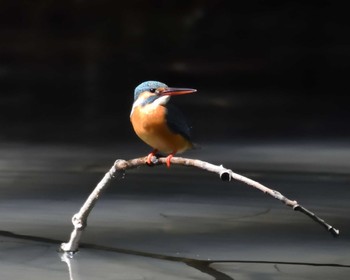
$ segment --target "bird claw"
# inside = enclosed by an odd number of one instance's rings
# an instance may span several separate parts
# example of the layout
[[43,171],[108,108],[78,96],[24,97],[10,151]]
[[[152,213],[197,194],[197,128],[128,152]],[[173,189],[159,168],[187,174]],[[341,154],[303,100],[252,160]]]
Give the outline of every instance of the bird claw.
[[157,160],[156,153],[159,151],[155,150],[153,151],[147,156],[146,163],[148,166],[152,166],[157,163]]
[[[159,150],[155,150],[148,154],[146,161],[146,163],[148,166],[152,166],[158,163],[158,159],[156,155],[156,154],[158,151]],[[174,152],[170,154],[166,157],[166,165],[169,169],[170,168],[171,162],[171,160],[176,152]]]
[[167,156],[166,161],[166,165],[169,169],[170,168],[171,162],[172,157],[173,159],[174,154],[171,154]]

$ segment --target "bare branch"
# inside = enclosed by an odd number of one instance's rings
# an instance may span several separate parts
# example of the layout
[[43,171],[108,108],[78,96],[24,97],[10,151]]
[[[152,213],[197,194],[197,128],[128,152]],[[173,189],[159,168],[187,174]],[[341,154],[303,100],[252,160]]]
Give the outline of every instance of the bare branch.
[[[78,249],[81,236],[83,231],[86,226],[88,216],[98,199],[100,195],[108,186],[113,179],[123,177],[126,171],[126,170],[138,167],[146,164],[147,157],[138,158],[129,160],[117,160],[109,171],[98,184],[89,196],[81,208],[80,211],[73,216],[72,221],[74,228],[71,234],[70,239],[67,243],[62,243],[60,249],[65,252],[76,252]],[[286,205],[293,208],[293,210],[298,211],[306,215],[324,227],[335,237],[339,236],[339,230],[328,224],[312,212],[300,205],[297,201],[289,199],[277,191],[269,188],[253,180],[239,174],[235,173],[230,169],[225,168],[221,165],[215,165],[201,160],[178,157],[174,157],[170,160],[172,164],[194,167],[218,174],[223,181],[230,181],[233,179],[242,182],[267,194],[280,201]],[[166,157],[153,157],[152,160],[153,165],[159,165],[166,164]]]

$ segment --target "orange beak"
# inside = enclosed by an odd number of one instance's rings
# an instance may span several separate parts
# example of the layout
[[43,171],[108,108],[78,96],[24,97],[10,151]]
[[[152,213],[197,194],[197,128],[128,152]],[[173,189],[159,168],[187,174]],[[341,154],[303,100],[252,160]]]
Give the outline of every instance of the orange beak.
[[171,96],[176,95],[182,95],[187,94],[194,93],[198,90],[194,89],[186,88],[166,88],[159,94],[162,96],[167,95]]

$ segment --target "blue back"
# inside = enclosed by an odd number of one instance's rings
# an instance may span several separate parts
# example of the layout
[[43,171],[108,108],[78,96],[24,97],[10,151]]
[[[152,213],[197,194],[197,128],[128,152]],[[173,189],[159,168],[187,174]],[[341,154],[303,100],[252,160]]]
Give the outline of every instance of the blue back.
[[185,117],[181,111],[178,108],[171,104],[167,104],[167,109],[166,120],[169,127],[172,131],[181,135],[186,139],[190,141],[191,137],[190,133],[191,129],[187,122]]

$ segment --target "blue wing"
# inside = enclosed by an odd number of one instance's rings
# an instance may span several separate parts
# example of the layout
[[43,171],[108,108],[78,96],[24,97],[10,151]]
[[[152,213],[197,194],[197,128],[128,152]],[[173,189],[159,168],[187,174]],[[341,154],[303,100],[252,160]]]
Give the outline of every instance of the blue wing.
[[166,120],[168,125],[172,131],[181,135],[185,138],[190,141],[190,128],[182,112],[176,107],[171,104],[167,104],[166,108],[167,108]]

